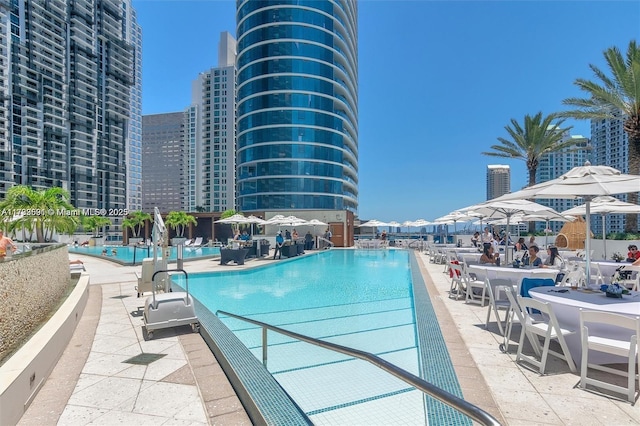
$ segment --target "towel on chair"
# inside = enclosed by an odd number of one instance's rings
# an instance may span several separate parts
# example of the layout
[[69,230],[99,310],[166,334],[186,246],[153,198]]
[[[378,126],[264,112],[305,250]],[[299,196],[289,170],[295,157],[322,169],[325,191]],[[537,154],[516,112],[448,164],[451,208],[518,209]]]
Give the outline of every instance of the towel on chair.
[[523,297],[530,297],[529,290],[536,287],[545,286],[555,286],[555,280],[551,278],[523,278],[520,290],[520,295]]

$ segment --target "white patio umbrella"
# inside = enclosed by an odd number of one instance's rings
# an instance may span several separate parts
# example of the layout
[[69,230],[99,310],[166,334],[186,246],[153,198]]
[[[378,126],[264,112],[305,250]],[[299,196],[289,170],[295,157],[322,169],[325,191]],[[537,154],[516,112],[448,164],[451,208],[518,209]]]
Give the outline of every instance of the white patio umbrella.
[[[520,199],[502,200],[502,197],[500,197],[471,207],[474,209],[467,211],[477,213],[488,219],[495,218],[507,218],[506,224],[508,229],[511,219],[514,215],[537,214],[545,213],[552,217],[562,217],[562,215],[549,207],[528,200]],[[505,259],[508,264],[509,261],[509,239],[507,235],[505,250]]]
[[389,228],[389,232],[391,232],[391,228],[397,228],[402,226],[403,225],[396,221],[390,221],[392,222],[388,222],[387,225]]
[[[251,223],[249,221],[248,223],[248,218],[241,214],[235,214],[231,216],[230,217],[218,220],[213,223],[219,223],[235,225]],[[235,232],[233,229],[231,231]]]
[[[634,213],[640,213],[640,205],[624,202],[612,196],[599,196],[592,199],[590,205],[590,213],[597,213],[601,215],[602,219],[602,233],[604,256],[606,260],[606,215],[609,214],[619,213],[623,214]],[[586,204],[583,204],[563,212],[564,215],[581,216],[586,214]]]
[[374,228],[374,234],[373,234],[375,237],[376,228],[383,226],[387,226],[389,225],[385,222],[379,221],[375,219],[373,219],[359,225],[359,227],[370,227]]
[[559,218],[555,213],[550,215],[544,212],[540,212],[536,214],[530,214],[522,216],[523,221],[546,221],[545,230],[545,247],[548,246],[548,239],[549,221],[555,221],[566,222],[575,220],[574,216],[566,215],[564,211]]
[[503,195],[495,200],[520,200],[529,198],[544,199],[554,198],[568,199],[585,198],[585,209],[586,235],[585,244],[586,276],[586,282],[590,283],[590,212],[591,202],[594,197],[602,195],[610,195],[635,192],[640,192],[640,176],[624,174],[610,166],[593,166],[587,161],[584,166],[577,167],[555,179],[538,184],[513,193]]

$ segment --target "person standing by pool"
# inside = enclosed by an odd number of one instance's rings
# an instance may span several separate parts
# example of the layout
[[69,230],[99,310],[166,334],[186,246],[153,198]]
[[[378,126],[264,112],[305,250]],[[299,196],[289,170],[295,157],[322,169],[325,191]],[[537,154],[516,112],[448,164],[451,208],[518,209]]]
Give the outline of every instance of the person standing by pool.
[[282,248],[284,244],[284,239],[281,231],[278,231],[275,241],[274,254],[273,258],[275,261],[277,255],[279,254],[279,259],[281,259],[282,249]]
[[285,231],[285,240],[291,240],[291,234],[289,230],[287,228]]
[[307,231],[307,232],[305,235],[305,250],[312,250],[313,248],[313,236],[311,233],[311,231]]

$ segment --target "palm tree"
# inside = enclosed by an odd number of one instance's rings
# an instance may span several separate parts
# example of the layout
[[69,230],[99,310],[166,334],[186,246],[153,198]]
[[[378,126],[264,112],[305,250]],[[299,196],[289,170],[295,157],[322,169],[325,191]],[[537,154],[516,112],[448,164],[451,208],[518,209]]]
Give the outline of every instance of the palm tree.
[[526,115],[524,119],[524,129],[515,119],[511,119],[511,125],[505,126],[505,130],[509,133],[511,140],[499,137],[500,145],[492,145],[493,152],[482,152],[483,155],[522,160],[526,162],[528,173],[528,186],[535,185],[535,177],[540,160],[543,155],[561,150],[567,147],[573,146],[576,142],[569,140],[563,142],[564,133],[572,127],[560,128],[565,120],[560,120],[553,125],[553,121],[558,118],[556,114],[551,114],[543,119],[541,111],[534,116]]
[[141,230],[146,221],[151,221],[151,215],[142,211],[134,211],[125,219],[122,222],[123,227],[132,229],[134,239],[135,238],[138,238]]
[[25,185],[17,185],[10,188],[7,192],[4,199],[0,204],[0,211],[15,212],[24,212],[21,216],[13,221],[13,228],[23,227],[28,230],[35,230],[38,242],[44,242],[52,236],[53,232],[63,232],[68,233],[79,224],[78,216],[73,213],[77,210],[69,203],[70,195],[65,189],[58,187],[37,190]]
[[[623,120],[623,127],[628,137],[628,169],[630,174],[640,174],[640,48],[633,39],[629,44],[625,58],[617,47],[611,47],[604,51],[604,56],[611,76],[609,76],[593,64],[588,65],[597,78],[596,82],[583,79],[576,79],[574,84],[587,94],[588,98],[567,98],[562,103],[578,108],[561,113],[563,117],[569,117],[579,119],[604,119]],[[629,214],[626,218],[625,232],[634,232],[638,231],[637,215]],[[638,193],[629,193],[627,201],[638,204]]]
[[84,216],[82,222],[83,228],[90,232],[93,232],[95,237],[97,237],[101,228],[105,226],[111,225],[111,221],[109,218],[102,216]]
[[[557,114],[551,114],[543,118],[543,112],[538,112],[535,116],[525,115],[523,128],[515,119],[511,119],[511,125],[504,126],[511,139],[497,138],[500,144],[491,145],[492,152],[482,152],[483,155],[521,160],[525,161],[528,172],[528,187],[535,184],[535,177],[541,157],[546,154],[559,151],[567,147],[572,147],[576,143],[571,140],[563,141],[564,135],[571,127],[562,128],[563,119],[559,120]],[[529,232],[534,232],[536,223],[530,222]],[[555,124],[553,120],[558,120]]]
[[190,224],[197,224],[196,218],[182,211],[173,211],[168,213],[165,222],[166,225],[176,230],[176,236],[182,239],[184,232],[185,228]]

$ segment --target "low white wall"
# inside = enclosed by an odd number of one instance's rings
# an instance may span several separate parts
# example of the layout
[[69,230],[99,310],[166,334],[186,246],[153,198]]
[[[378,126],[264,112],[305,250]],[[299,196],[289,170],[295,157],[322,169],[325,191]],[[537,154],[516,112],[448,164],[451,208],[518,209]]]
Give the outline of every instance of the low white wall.
[[[16,425],[55,366],[71,338],[88,299],[89,279],[88,274],[82,274],[75,288],[58,310],[35,335],[0,367],[0,425]],[[68,258],[65,265],[68,274]]]

